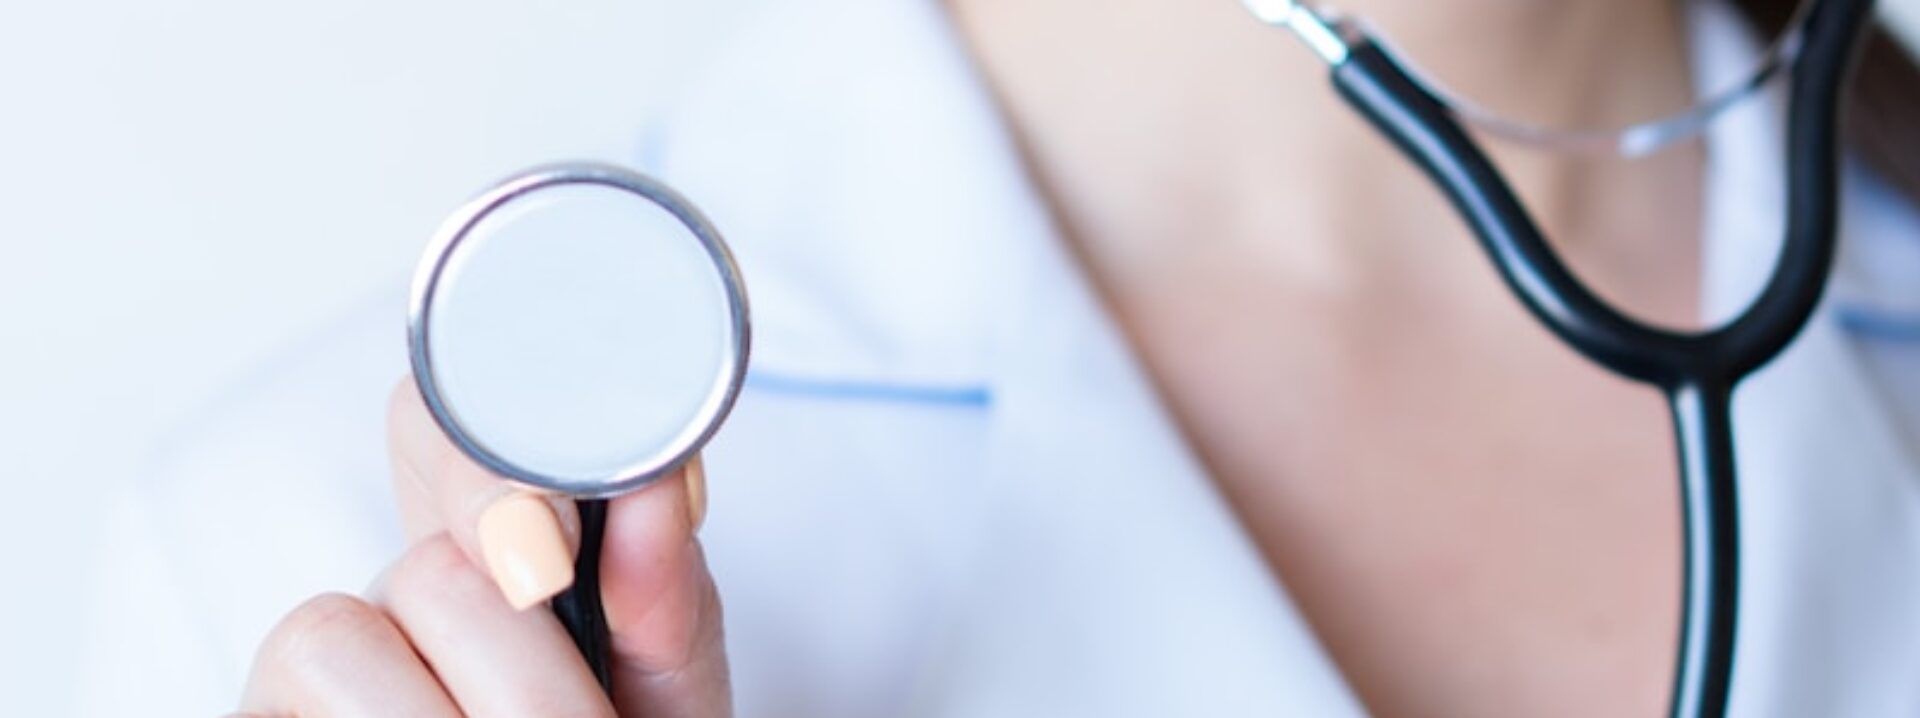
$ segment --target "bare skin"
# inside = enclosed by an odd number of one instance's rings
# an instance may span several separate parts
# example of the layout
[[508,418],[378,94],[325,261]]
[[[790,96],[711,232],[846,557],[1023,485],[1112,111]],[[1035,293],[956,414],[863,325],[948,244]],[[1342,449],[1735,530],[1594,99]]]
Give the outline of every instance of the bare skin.
[[[1657,716],[1666,704],[1678,618],[1678,502],[1671,441],[1659,396],[1594,368],[1537,327],[1500,285],[1470,236],[1430,186],[1333,97],[1320,64],[1283,34],[1257,26],[1235,2],[1175,0],[950,0],[949,4],[1063,229],[1219,487],[1362,699],[1377,716]],[[1683,33],[1674,3],[1648,1],[1356,0],[1342,6],[1388,30],[1424,65],[1488,105],[1529,119],[1566,124],[1632,120],[1682,105],[1690,95]],[[1586,280],[1633,311],[1672,324],[1693,324],[1697,305],[1700,153],[1687,148],[1646,161],[1572,161],[1516,150],[1495,154]]]

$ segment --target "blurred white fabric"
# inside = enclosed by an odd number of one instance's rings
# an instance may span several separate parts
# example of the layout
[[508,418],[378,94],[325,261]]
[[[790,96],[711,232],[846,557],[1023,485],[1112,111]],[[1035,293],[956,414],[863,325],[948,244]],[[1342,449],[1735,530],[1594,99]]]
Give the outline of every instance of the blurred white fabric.
[[530,2],[483,0],[391,3],[368,0],[293,4],[211,0],[151,3],[122,0],[0,3],[0,285],[0,446],[13,499],[0,504],[0,542],[8,570],[0,612],[0,714],[45,716],[69,713],[67,696],[83,685],[71,669],[82,556],[95,529],[90,487],[136,472],[168,428],[183,424],[244,372],[409,270],[422,243],[445,213],[485,183],[530,163],[570,157],[625,158],[642,114],[676,92],[678,68],[701,54],[755,0]]

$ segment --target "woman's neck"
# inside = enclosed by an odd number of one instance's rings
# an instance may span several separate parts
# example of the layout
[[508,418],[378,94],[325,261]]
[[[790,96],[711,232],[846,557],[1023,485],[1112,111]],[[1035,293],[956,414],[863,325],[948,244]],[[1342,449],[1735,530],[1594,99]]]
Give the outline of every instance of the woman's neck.
[[1540,123],[1565,126],[1621,124],[1669,109],[1686,100],[1688,87],[1683,53],[1683,3],[1670,0],[1350,0],[1338,4],[1402,50],[1414,64],[1449,86],[1501,113]]
[[[1069,234],[1105,268],[1150,270],[1172,253],[1219,251],[1238,263],[1267,259],[1310,282],[1341,284],[1388,266],[1432,271],[1434,227],[1459,227],[1426,180],[1334,96],[1323,64],[1284,33],[1260,25],[1234,0],[948,0],[963,34],[1001,100]],[[1680,10],[1665,0],[1350,0],[1340,5],[1386,36],[1418,67],[1487,108],[1524,120],[1557,126],[1611,126],[1674,109],[1691,98]],[[1692,251],[1697,209],[1698,153],[1674,152],[1643,161],[1572,159],[1493,146],[1491,151],[1549,231],[1560,237],[1582,273],[1626,275],[1628,280],[1594,276],[1603,294],[1646,295],[1630,283],[1647,263],[1693,271]]]

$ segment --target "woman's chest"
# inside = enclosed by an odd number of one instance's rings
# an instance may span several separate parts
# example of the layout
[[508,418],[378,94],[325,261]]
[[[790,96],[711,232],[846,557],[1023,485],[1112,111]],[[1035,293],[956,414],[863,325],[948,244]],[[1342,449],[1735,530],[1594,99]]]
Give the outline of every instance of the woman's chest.
[[1404,303],[1357,312],[1243,295],[1233,302],[1259,321],[1209,324],[1205,297],[1154,305],[1114,303],[1163,400],[1239,519],[1354,689],[1376,715],[1657,715],[1666,701],[1679,602],[1678,499],[1667,419],[1657,393],[1606,375],[1567,351],[1518,312],[1476,312],[1471,305]]

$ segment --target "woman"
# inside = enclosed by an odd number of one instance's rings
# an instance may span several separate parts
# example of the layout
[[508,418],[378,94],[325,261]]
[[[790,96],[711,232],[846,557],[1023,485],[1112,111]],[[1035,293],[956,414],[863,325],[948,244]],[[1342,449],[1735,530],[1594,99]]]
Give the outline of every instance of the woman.
[[[220,501],[255,515],[156,527],[147,573],[186,614],[227,615],[208,659],[228,662],[257,642],[240,707],[245,714],[708,715],[1659,715],[1667,702],[1678,617],[1678,498],[1661,399],[1574,356],[1522,313],[1431,185],[1334,99],[1315,60],[1226,0],[954,0],[789,3],[754,27],[647,142],[642,162],[704,205],[734,244],[755,297],[755,372],[736,413],[700,466],[614,503],[602,569],[616,645],[615,705],[608,705],[550,613],[528,609],[566,585],[574,519],[566,503],[519,495],[449,450],[403,378],[389,409],[392,499],[363,455],[376,446],[344,387],[390,386],[400,364],[387,301],[363,345],[378,357],[350,376],[288,372],[131,513]],[[1862,160],[1850,165],[1842,254],[1831,300],[1792,349],[1742,389],[1738,406],[1747,555],[1733,711],[1746,716],[1913,715],[1920,707],[1920,360],[1894,329],[1920,301],[1913,69],[1897,47],[1880,39],[1867,59],[1861,100],[1909,97],[1909,107],[1855,109]],[[1645,317],[1696,326],[1737,312],[1770,268],[1782,175],[1777,92],[1718,121],[1704,141],[1632,163],[1496,147],[1496,157],[1587,281]],[[1670,0],[1565,3],[1353,0],[1345,8],[1383,28],[1451,85],[1504,113],[1560,126],[1613,125],[1669,111],[1745,72],[1786,1],[1676,7]],[[381,563],[387,566],[364,595],[324,594],[285,614],[293,590]],[[262,430],[290,420],[336,428],[324,452],[286,446]],[[369,505],[397,504],[404,537]]]

